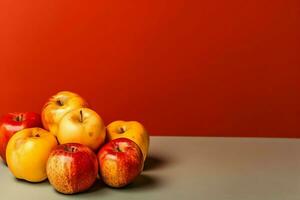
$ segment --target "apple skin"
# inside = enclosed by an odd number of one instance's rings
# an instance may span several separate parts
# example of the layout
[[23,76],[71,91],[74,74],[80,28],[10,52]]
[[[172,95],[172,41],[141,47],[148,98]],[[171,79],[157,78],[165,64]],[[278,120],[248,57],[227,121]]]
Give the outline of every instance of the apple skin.
[[125,121],[119,120],[111,123],[107,126],[107,135],[106,140],[108,141],[119,138],[127,138],[133,141],[139,146],[142,151],[144,160],[145,161],[148,154],[149,146],[149,136],[146,130],[142,124],[136,121]]
[[136,177],[142,172],[144,162],[143,161],[143,156],[141,151],[137,144],[131,140],[126,138],[117,138],[119,139],[112,140],[103,146],[98,153],[98,157],[100,173],[102,179],[104,183],[111,187],[118,188],[123,187],[133,182]]
[[15,177],[19,179],[23,179],[30,182],[39,182],[43,181],[47,179],[46,170],[46,165],[48,157],[52,149],[57,145],[57,141],[54,135],[47,131],[43,129],[39,128],[28,128],[20,131],[13,135],[9,141],[7,147],[6,156],[7,160],[7,164],[10,170]]
[[89,147],[93,150],[96,151],[105,141],[106,132],[104,123],[100,116],[94,111],[88,108],[80,108],[69,112],[62,118],[58,126],[57,137],[60,144],[71,143],[79,143],[85,145]]
[[89,148],[81,144],[75,143],[69,143],[60,145],[53,149],[48,159],[47,166],[47,173],[49,181],[54,188],[59,192],[66,194],[72,194],[85,191],[91,187],[95,181],[97,177],[98,173],[98,166],[97,157],[93,151]]
[[51,97],[45,104],[42,110],[42,115],[41,113],[42,121],[43,125],[46,130],[48,130],[55,135],[56,135],[57,131],[57,126],[59,122],[65,114],[75,109],[79,108],[88,107],[88,104],[82,97],[75,93],[67,91],[61,91]]
[[42,125],[41,118],[39,114],[34,112],[12,112],[14,113],[9,113],[3,116],[0,120],[0,155],[3,161],[6,163],[6,150],[7,144],[11,137],[17,132],[26,128],[38,127],[42,127]]

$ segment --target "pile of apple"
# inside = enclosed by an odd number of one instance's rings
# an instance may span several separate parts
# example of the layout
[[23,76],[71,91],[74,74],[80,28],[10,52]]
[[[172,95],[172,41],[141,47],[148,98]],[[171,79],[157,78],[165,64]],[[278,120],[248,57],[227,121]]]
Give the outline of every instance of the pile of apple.
[[148,153],[149,141],[149,137],[146,130],[139,122],[133,121],[128,122],[122,121],[111,122],[106,128],[100,116],[88,106],[87,102],[80,95],[67,91],[63,91],[58,93],[50,98],[43,107],[41,115],[32,112],[16,113],[10,113],[3,116],[0,122],[0,155],[12,173],[16,178],[25,180],[31,182],[42,182],[48,178],[49,182],[57,191],[67,194],[72,194],[85,191],[91,187],[98,178],[102,179],[105,184],[116,188],[123,187],[134,181],[135,178],[142,172],[145,160]]

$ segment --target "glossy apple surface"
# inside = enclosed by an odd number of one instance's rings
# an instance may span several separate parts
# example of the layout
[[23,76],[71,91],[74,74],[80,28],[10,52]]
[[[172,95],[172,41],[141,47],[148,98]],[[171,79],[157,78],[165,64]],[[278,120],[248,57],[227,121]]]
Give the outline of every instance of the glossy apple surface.
[[3,161],[6,163],[6,150],[7,144],[11,137],[17,132],[26,128],[37,127],[42,127],[41,119],[40,115],[34,112],[15,112],[13,113],[9,113],[3,116],[0,120],[0,155]]
[[75,93],[67,91],[63,91],[54,95],[47,101],[42,110],[42,122],[45,129],[48,130],[55,135],[56,135],[57,131],[57,126],[59,122],[65,114],[75,109],[80,108],[87,107],[88,105],[87,103],[82,97]]
[[137,144],[130,140],[126,138],[120,138],[118,139],[112,140],[103,146],[98,153],[98,158],[101,178],[106,184],[112,187],[118,188],[123,187],[133,182],[136,177],[142,172],[143,166],[143,156],[141,151]]
[[149,136],[146,130],[142,124],[136,121],[123,121],[119,120],[111,123],[107,126],[107,139],[108,141],[119,138],[127,138],[133,141],[139,146],[142,151],[144,159],[144,162],[148,154],[149,144]]
[[46,170],[46,165],[48,157],[52,149],[57,145],[57,141],[54,135],[47,131],[43,129],[39,128],[29,128],[20,131],[13,135],[9,141],[7,147],[6,155],[8,167],[14,176],[19,179],[23,179],[30,182],[40,182],[47,179]]
[[83,145],[75,143],[69,143],[67,144],[58,145],[51,153],[48,160],[47,165],[47,172],[48,178],[52,186],[58,191],[65,194],[72,194],[84,191],[90,188],[96,180],[98,172],[98,165],[97,158],[93,151],[89,148]]
[[71,143],[78,143],[83,144],[89,147],[93,150],[96,150],[104,143],[106,134],[105,130],[105,126],[100,116],[94,111],[88,108],[80,108],[72,111],[68,113],[63,117],[58,126],[57,137],[60,144]]

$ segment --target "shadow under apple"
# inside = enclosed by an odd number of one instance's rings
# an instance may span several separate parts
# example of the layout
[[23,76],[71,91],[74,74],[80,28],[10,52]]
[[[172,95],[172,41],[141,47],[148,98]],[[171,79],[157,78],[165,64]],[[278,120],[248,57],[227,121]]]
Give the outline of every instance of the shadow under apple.
[[152,189],[160,185],[160,182],[152,176],[147,175],[143,174],[142,174],[136,178],[134,182],[120,189],[127,190],[134,190],[139,191],[145,190]]
[[3,161],[1,157],[0,159],[0,165],[7,167],[7,165],[4,161],[4,159]]
[[146,160],[144,166],[144,171],[148,171],[157,169],[162,168],[168,164],[168,161],[167,160],[160,157],[153,156],[149,156]]
[[96,192],[97,194],[97,195],[101,193],[101,197],[105,192],[104,190],[106,186],[105,185],[101,180],[96,180],[92,187],[85,191],[73,194],[64,194],[57,191],[53,188],[53,191],[54,189],[56,193],[61,195],[65,195],[66,197],[71,196],[71,197],[75,195],[78,196],[83,196],[85,197],[94,196]]
[[35,182],[30,182],[23,179],[21,179],[15,178],[15,181],[22,184],[32,185],[47,186],[51,184],[49,182],[48,179],[44,180],[45,181]]
[[[142,174],[136,178],[134,182],[122,188],[113,188],[106,185],[100,180],[97,180],[94,184],[89,190],[71,195],[65,195],[66,197],[71,197],[74,195],[82,197],[94,197],[100,195],[102,196],[108,193],[115,192],[125,192],[125,193],[134,191],[137,192],[142,192],[148,190],[153,190],[153,188],[158,187],[161,183],[156,179],[150,176]],[[56,191],[56,193],[61,194],[59,195],[63,195],[65,194],[60,193]]]

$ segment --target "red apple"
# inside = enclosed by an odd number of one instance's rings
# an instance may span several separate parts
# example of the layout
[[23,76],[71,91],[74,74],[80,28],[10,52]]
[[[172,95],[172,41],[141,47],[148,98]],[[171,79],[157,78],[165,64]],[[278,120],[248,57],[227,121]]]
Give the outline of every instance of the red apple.
[[16,112],[14,113],[9,113],[3,116],[0,121],[0,155],[4,162],[6,163],[6,150],[7,144],[10,138],[17,132],[26,128],[38,127],[42,127],[41,118],[39,114],[32,112]]
[[58,191],[65,194],[72,194],[84,191],[90,188],[96,180],[98,172],[98,165],[97,158],[94,152],[88,147],[81,144],[73,143],[68,143],[66,144],[59,145],[52,150],[48,159],[47,164],[46,170],[49,181],[54,188]]
[[110,141],[102,147],[98,153],[98,159],[100,168],[100,172],[103,182],[112,187],[118,188],[123,187],[134,181],[135,178],[142,172],[143,166],[143,155],[139,147],[136,143],[129,139],[125,138],[119,138]]

